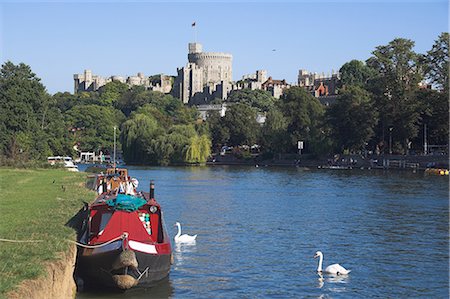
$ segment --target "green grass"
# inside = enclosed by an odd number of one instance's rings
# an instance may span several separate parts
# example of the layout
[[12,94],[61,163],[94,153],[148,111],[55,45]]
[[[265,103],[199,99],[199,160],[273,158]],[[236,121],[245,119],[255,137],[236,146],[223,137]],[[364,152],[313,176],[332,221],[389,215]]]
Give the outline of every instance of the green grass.
[[64,225],[82,206],[82,201],[91,202],[95,192],[87,190],[84,186],[87,174],[70,172],[59,169],[24,170],[14,169],[0,169],[0,238],[19,240],[42,240],[46,242],[34,243],[14,243],[0,242],[0,297],[4,297],[7,292],[12,289],[25,279],[34,279],[41,275],[45,275],[44,262],[54,260],[59,257],[58,253],[65,252],[69,247],[68,239],[75,240],[75,232]]

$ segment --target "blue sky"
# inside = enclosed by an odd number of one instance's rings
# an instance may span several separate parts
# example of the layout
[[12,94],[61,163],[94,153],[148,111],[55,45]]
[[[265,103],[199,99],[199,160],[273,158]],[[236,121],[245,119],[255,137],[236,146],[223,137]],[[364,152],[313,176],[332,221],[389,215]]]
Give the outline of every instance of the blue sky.
[[232,53],[233,57],[233,80],[239,80],[243,74],[253,73],[258,69],[266,69],[274,79],[284,79],[292,83],[296,82],[299,69],[327,73],[340,68],[344,63],[353,59],[366,60],[377,45],[385,45],[395,38],[400,37],[411,39],[416,43],[415,50],[421,54],[429,50],[440,33],[448,30],[448,17],[449,9],[447,0],[415,1],[362,1],[320,1],[189,1],[52,1],[10,1],[0,0],[0,59],[2,63],[9,60],[15,63],[23,62],[29,65],[52,94],[58,91],[73,91],[73,73],[82,73],[84,69],[91,69],[93,73],[104,76],[117,75],[127,76],[142,72],[146,75],[162,73],[175,76],[177,67],[184,67],[187,61],[187,44],[195,39],[191,23],[196,21],[197,41],[203,44],[204,51]]

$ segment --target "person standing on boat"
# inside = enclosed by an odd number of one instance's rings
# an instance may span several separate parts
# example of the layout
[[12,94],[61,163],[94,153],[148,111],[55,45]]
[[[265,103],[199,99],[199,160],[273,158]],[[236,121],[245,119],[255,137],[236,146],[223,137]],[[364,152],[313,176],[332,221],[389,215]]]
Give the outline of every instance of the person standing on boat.
[[103,188],[103,179],[100,179],[99,183],[98,184],[97,192],[99,195],[102,194],[104,189]]
[[125,193],[125,182],[121,181],[120,180],[119,187],[119,193]]
[[126,192],[125,193],[129,195],[135,195],[135,192],[134,187],[132,183],[133,182],[127,181],[126,184],[126,190],[125,190]]

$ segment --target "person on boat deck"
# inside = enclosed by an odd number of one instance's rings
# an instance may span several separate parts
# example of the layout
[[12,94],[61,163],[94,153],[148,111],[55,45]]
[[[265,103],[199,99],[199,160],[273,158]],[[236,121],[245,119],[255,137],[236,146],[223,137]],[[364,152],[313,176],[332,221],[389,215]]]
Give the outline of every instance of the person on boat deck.
[[133,182],[128,181],[124,184],[126,184],[126,188],[125,193],[129,195],[135,195],[135,192],[134,187],[132,183]]
[[102,187],[103,190],[101,191],[106,192],[107,190],[107,181],[105,177],[102,182],[102,185],[103,189]]
[[98,187],[97,192],[99,195],[103,193],[103,182],[101,178],[98,184]]
[[119,193],[125,193],[125,183],[121,181],[119,184]]
[[97,192],[99,195],[103,193],[103,185],[99,185],[97,191]]

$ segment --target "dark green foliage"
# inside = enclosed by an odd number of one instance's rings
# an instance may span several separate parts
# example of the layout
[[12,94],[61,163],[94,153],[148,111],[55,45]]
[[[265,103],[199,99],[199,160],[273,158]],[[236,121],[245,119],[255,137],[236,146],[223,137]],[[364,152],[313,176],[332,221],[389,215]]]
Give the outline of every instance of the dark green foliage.
[[116,81],[112,81],[114,82],[109,82],[100,88],[98,92],[99,92],[99,98],[101,103],[105,105],[112,105],[116,103],[121,96],[129,90],[129,88],[127,84]]
[[420,56],[413,51],[414,42],[410,40],[397,38],[385,46],[378,46],[373,53],[374,56],[367,60],[367,64],[376,71],[376,76],[369,81],[368,89],[374,94],[375,106],[379,112],[380,118],[376,131],[379,143],[386,144],[386,138],[391,130],[393,142],[398,142],[401,147],[399,151],[406,152],[409,141],[418,135],[418,125],[420,114],[420,106],[415,98],[415,93],[418,89],[418,85],[422,78],[420,62]]
[[229,129],[225,126],[224,125],[221,117],[218,111],[213,111],[208,113],[207,122],[211,134],[211,138],[213,146],[214,151],[219,151],[222,146],[228,143],[228,142],[230,138],[230,134]]
[[340,81],[340,86],[344,86],[351,85],[357,86],[364,87],[369,79],[375,75],[374,70],[365,65],[364,62],[357,60],[352,60],[346,63],[341,67],[339,71],[341,80]]
[[253,145],[258,140],[260,133],[261,128],[256,121],[256,113],[254,109],[247,105],[242,103],[238,103],[233,105],[230,105],[223,119],[223,123],[224,127],[228,129],[229,135],[228,145],[236,146],[241,145]]
[[279,108],[286,119],[287,123],[287,132],[289,133],[290,147],[286,148],[286,152],[292,152],[297,150],[297,142],[301,140],[305,142],[305,149],[308,151],[313,151],[313,149],[317,148],[322,141],[323,135],[322,131],[324,111],[324,107],[317,99],[307,92],[301,87],[292,87],[285,92],[279,104]]
[[178,108],[182,106],[181,102],[170,95],[155,91],[147,91],[141,86],[134,86],[132,89],[122,94],[121,98],[120,98],[116,104],[116,107],[122,111],[126,116],[130,116],[131,112],[136,110],[140,107],[146,104],[150,104],[171,116],[175,115]]
[[71,131],[71,137],[74,143],[77,143],[79,150],[86,151],[96,151],[103,150],[112,151],[114,139],[114,126],[118,127],[123,122],[125,118],[123,114],[112,107],[108,107],[95,105],[78,105],[66,112],[66,120],[68,127]]
[[425,65],[426,77],[441,90],[448,92],[449,88],[449,51],[448,53],[449,45],[449,39],[450,37],[448,32],[443,32],[438,38],[432,48],[425,56]]
[[289,134],[287,131],[288,124],[288,120],[278,108],[275,107],[268,111],[266,118],[266,121],[263,128],[263,139],[262,144],[269,152],[274,153],[284,153],[291,148],[291,144]]
[[377,114],[370,97],[369,93],[360,87],[356,86],[347,86],[343,92],[339,96],[338,100],[331,106],[327,112],[328,123],[331,127],[333,136],[339,152],[346,150],[353,152],[357,152],[363,150],[374,134],[374,127],[378,121]]
[[67,132],[62,117],[61,113],[57,107],[55,102],[47,93],[44,86],[40,83],[40,79],[32,72],[30,67],[22,63],[15,65],[11,62],[6,62],[2,67],[0,74],[0,115],[0,155],[6,155],[6,157],[14,160],[45,159],[48,155],[57,154],[64,154],[70,152],[70,144],[66,138]]
[[419,133],[413,143],[413,148],[420,148],[423,143],[424,129],[425,124],[427,127],[427,138],[428,144],[435,145],[443,145],[448,144],[449,128],[449,109],[448,94],[434,90],[426,89],[422,89],[416,92],[417,99],[421,106],[421,120],[419,124]]
[[245,104],[256,109],[261,112],[267,112],[274,105],[275,99],[271,96],[269,92],[261,90],[241,89],[243,90],[238,90],[232,91],[226,101],[226,102],[231,103],[238,103]]

